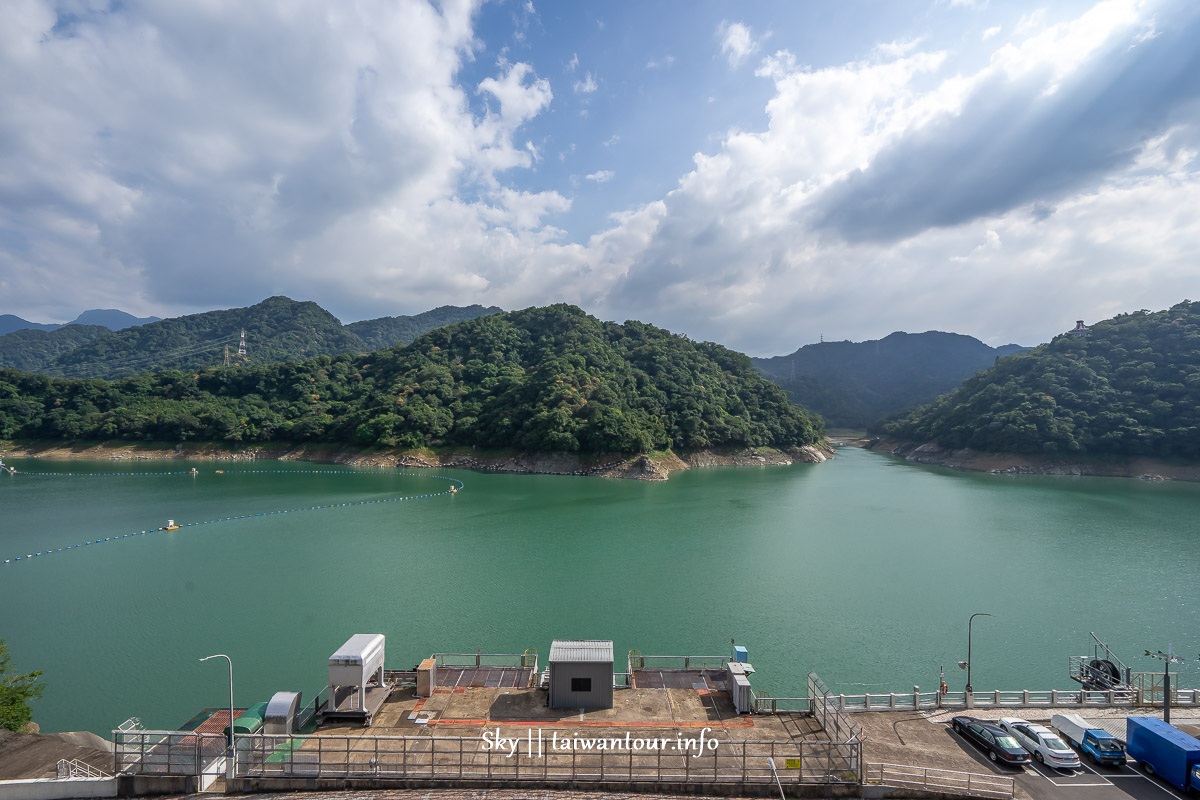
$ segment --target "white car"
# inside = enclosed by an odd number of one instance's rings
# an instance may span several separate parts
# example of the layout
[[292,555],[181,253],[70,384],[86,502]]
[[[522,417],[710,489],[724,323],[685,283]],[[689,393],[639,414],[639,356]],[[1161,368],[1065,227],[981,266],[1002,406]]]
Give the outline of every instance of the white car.
[[1043,725],[1035,724],[1019,718],[1002,718],[998,721],[1000,727],[1014,736],[1023,748],[1028,750],[1036,760],[1046,765],[1059,769],[1081,768],[1081,762],[1077,754],[1053,731]]

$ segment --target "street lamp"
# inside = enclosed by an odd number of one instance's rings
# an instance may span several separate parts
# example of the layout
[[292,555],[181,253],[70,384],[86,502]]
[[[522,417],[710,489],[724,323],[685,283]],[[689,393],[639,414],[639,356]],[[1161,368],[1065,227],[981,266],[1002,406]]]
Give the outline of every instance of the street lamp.
[[968,632],[968,657],[966,662],[967,676],[967,681],[965,689],[966,693],[973,694],[973,688],[971,682],[971,636],[973,620],[975,616],[991,616],[991,614],[982,612],[978,612],[971,615],[969,619]]
[[234,705],[233,682],[233,673],[232,660],[228,655],[222,654],[216,654],[198,659],[201,662],[216,658],[223,658],[228,662],[229,676],[230,742],[231,761],[228,773],[230,777],[236,777],[236,753],[234,725]]
[[1146,649],[1145,656],[1149,657],[1158,658],[1164,661],[1164,696],[1163,700],[1164,722],[1170,724],[1170,704],[1171,684],[1169,668],[1172,663],[1181,664],[1186,660],[1173,654],[1173,647],[1169,645],[1167,653],[1164,653],[1160,650],[1152,653]]

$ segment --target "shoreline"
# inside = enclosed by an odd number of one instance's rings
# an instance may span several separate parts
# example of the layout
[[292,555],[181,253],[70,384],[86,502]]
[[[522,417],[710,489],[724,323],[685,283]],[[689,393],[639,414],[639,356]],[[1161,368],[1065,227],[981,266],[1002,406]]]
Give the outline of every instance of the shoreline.
[[977,451],[967,448],[955,449],[943,447],[934,442],[921,443],[883,438],[874,438],[861,445],[864,449],[888,453],[912,462],[994,474],[1024,474],[1132,478],[1149,481],[1175,481],[1200,482],[1200,464],[1177,462],[1146,457],[1097,456],[1070,458],[1028,454],[998,453]]
[[834,450],[826,443],[782,450],[763,448],[704,450],[680,455],[668,450],[651,454],[598,454],[587,456],[566,452],[522,453],[511,451],[483,451],[461,448],[442,451],[365,449],[326,444],[267,443],[237,448],[215,443],[141,443],[135,442],[27,443],[0,441],[0,457],[64,460],[169,460],[252,461],[261,460],[296,461],[393,468],[442,468],[522,474],[569,475],[659,481],[667,480],[672,471],[714,466],[785,466],[797,463],[819,463],[834,457]]

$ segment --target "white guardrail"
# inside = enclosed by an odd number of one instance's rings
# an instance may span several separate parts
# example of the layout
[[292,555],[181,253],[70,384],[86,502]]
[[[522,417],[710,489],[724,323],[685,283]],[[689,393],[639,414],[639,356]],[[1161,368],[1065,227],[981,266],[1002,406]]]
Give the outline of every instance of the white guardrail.
[[[998,690],[973,692],[972,705],[977,708],[1030,707],[1141,707],[1160,706],[1163,700],[1162,691],[1142,690]],[[966,692],[952,692],[944,694],[937,692],[915,692],[850,695],[830,693],[825,700],[833,707],[844,712],[921,710],[967,707]],[[760,713],[808,711],[810,698],[780,698],[761,696],[755,698],[755,710]],[[1171,691],[1171,705],[1181,707],[1200,707],[1200,689],[1180,689]]]
[[867,763],[863,772],[864,783],[900,788],[950,793],[975,797],[1011,799],[1015,796],[1015,780],[1011,777],[988,774],[969,773],[931,768],[881,763]]

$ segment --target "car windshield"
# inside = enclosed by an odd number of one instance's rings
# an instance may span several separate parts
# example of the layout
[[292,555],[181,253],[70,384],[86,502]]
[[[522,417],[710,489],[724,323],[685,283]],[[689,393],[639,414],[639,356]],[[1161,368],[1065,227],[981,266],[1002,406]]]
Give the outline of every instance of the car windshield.
[[1049,736],[1044,738],[1044,744],[1049,750],[1058,751],[1066,751],[1069,749],[1065,743],[1059,738],[1054,736]]
[[1119,744],[1113,739],[1099,739],[1098,741],[1099,749],[1108,752],[1119,752],[1121,748]]
[[998,746],[1007,749],[1018,749],[1019,745],[1014,737],[1007,735],[996,736],[996,742]]

